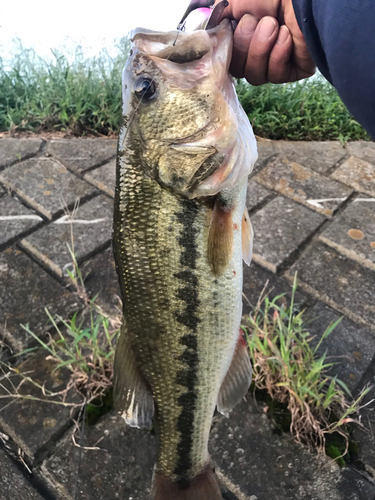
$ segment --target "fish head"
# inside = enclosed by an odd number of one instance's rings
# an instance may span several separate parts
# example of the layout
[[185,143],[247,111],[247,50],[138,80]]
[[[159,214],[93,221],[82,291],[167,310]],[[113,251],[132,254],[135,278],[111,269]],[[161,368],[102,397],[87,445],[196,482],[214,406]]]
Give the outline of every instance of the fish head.
[[233,83],[228,71],[232,53],[233,34],[231,24],[227,19],[211,30],[198,30],[190,34],[178,31],[161,33],[140,29],[133,31],[131,54],[123,71],[123,109],[124,125],[120,135],[120,150],[127,150],[129,155],[144,172],[165,187],[188,198],[213,195],[225,188],[231,187],[248,175],[257,157],[255,140],[250,123],[238,100]]

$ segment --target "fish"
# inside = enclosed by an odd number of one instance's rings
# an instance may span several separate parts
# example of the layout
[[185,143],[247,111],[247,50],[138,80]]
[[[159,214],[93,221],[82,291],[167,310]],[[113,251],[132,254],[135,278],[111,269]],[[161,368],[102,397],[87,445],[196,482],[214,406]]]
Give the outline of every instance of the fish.
[[256,142],[250,123],[237,98],[233,81],[228,72],[232,52],[233,34],[230,22],[225,20],[210,30],[158,32],[139,28],[132,32],[132,47],[122,77],[122,124],[119,135],[113,231],[114,254],[123,303],[123,322],[114,360],[114,405],[129,426],[156,429],[157,457],[152,480],[151,495],[152,500],[218,500],[222,498],[219,481],[208,451],[208,439],[215,409],[226,415],[246,394],[250,386],[252,370],[246,342],[241,331],[243,260],[249,265],[251,260],[253,232],[245,204],[248,176],[257,158]]

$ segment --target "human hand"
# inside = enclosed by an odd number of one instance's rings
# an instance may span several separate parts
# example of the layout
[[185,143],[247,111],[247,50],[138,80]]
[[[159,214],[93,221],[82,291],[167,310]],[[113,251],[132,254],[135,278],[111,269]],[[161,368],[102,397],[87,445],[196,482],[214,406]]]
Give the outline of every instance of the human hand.
[[230,68],[231,74],[238,79],[244,77],[253,85],[258,85],[269,82],[276,83],[283,83],[297,80],[311,76],[315,73],[315,65],[309,53],[302,33],[299,28],[293,9],[292,0],[230,0],[229,6],[225,10],[223,15],[238,22],[234,35],[234,43],[232,60]]

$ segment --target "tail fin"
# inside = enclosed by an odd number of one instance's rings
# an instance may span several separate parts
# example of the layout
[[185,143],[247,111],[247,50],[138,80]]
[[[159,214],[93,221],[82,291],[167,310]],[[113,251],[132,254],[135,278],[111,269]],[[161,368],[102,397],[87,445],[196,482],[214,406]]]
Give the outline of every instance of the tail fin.
[[219,481],[212,466],[210,464],[185,487],[181,485],[177,482],[173,482],[170,478],[160,472],[155,472],[153,477],[152,500],[222,500],[222,495],[220,489]]

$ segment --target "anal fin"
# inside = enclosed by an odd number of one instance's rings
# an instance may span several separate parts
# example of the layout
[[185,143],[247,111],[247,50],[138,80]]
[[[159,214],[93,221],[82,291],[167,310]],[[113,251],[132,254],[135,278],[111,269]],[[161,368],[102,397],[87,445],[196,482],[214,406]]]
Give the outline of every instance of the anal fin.
[[138,371],[127,333],[123,325],[116,348],[114,367],[114,406],[117,411],[121,413],[127,424],[134,427],[151,429],[154,412],[154,405],[152,395],[145,385]]
[[212,270],[215,275],[218,276],[222,275],[226,269],[232,257],[233,251],[233,235],[232,212],[232,208],[224,205],[222,201],[217,197],[213,210],[209,232],[208,241],[208,260]]
[[240,329],[239,336],[234,353],[231,364],[223,381],[218,395],[217,404],[217,408],[219,412],[225,415],[236,406],[247,393],[251,383],[252,375],[252,369],[247,344],[244,338],[242,329]]
[[251,262],[252,258],[253,244],[253,230],[247,208],[245,208],[242,220],[242,253],[244,262],[249,266]]

